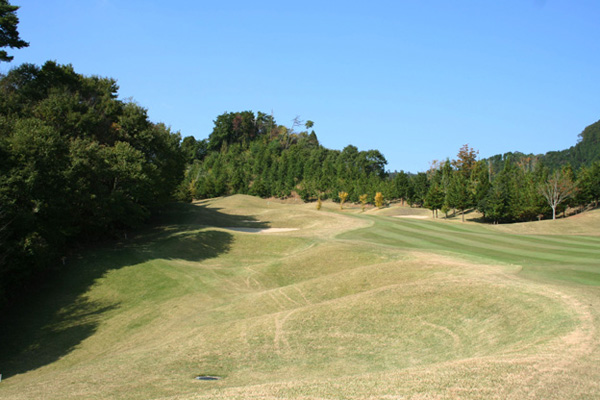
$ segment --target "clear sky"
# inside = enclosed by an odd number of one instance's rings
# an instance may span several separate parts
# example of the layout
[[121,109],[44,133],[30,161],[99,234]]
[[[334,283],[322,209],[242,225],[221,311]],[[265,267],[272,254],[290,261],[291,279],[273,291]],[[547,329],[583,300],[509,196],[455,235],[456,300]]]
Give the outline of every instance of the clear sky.
[[171,125],[172,129],[199,139],[209,136],[216,116],[227,111],[272,111],[278,123],[289,126],[295,116],[312,120],[320,142],[328,148],[341,149],[351,143],[361,150],[378,149],[387,157],[389,170],[424,171],[432,160],[453,158],[464,143],[478,150],[481,158],[510,151],[541,153],[571,147],[584,127],[600,119],[600,2],[596,0],[478,0],[315,1],[89,0],[10,0],[18,9],[20,37],[30,43],[30,48],[8,51],[16,57],[11,64],[0,63],[0,73],[25,62],[41,65],[48,60],[73,65],[78,73],[116,78],[120,87],[120,98],[132,98],[148,110],[151,120]]

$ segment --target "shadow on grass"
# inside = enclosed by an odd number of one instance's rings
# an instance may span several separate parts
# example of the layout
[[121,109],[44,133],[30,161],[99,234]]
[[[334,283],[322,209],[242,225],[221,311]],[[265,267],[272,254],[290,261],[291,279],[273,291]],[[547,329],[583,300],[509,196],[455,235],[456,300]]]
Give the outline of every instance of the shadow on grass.
[[107,243],[81,251],[79,257],[71,257],[63,268],[57,269],[57,273],[35,294],[0,317],[0,373],[4,379],[45,366],[67,355],[97,330],[102,315],[119,307],[118,303],[109,304],[92,301],[85,296],[94,282],[110,271],[156,259],[180,259],[197,262],[218,256],[229,251],[233,242],[233,235],[227,232],[206,228],[211,226],[222,227],[234,226],[257,227],[267,227],[267,223],[256,221],[253,217],[224,214],[218,209],[208,207],[204,204],[196,205],[177,203],[165,208],[146,228],[139,231],[127,240],[119,243]]

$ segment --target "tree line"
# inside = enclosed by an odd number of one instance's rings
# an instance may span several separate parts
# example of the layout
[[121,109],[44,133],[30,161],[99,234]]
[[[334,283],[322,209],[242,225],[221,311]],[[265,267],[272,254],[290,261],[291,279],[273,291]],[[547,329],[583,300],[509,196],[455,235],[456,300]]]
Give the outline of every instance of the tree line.
[[[261,112],[226,112],[215,119],[213,132],[203,141],[185,137],[182,147],[188,161],[186,176],[179,190],[180,199],[205,198],[239,193],[268,197],[286,197],[295,192],[306,201],[329,198],[341,202],[340,193],[345,193],[343,201],[374,203],[376,193],[381,193],[387,201],[399,201],[413,206],[430,208],[435,216],[457,211],[476,210],[481,211],[484,221],[495,223],[526,221],[555,216],[569,207],[583,207],[591,203],[596,204],[600,196],[600,161],[593,157],[576,170],[568,162],[560,168],[549,168],[539,159],[534,163],[521,157],[504,156],[500,168],[496,159],[477,160],[477,152],[466,144],[459,150],[456,159],[433,163],[430,171],[412,174],[403,171],[391,173],[385,170],[387,159],[377,150],[360,151],[351,144],[340,151],[325,148],[319,144],[312,120],[303,125],[297,117],[289,127],[277,124],[272,116]],[[588,127],[581,136],[589,142],[589,132],[596,132]]]
[[492,165],[492,170],[497,173],[501,171],[504,167],[504,161],[508,158],[517,163],[529,172],[533,170],[539,162],[548,168],[554,170],[570,165],[574,170],[578,170],[583,167],[588,167],[595,161],[600,160],[600,121],[597,121],[584,129],[578,136],[578,140],[576,144],[567,149],[559,151],[551,151],[545,154],[526,154],[519,152],[512,152],[495,155],[486,160]]
[[459,210],[463,215],[466,210],[471,209],[480,211],[484,221],[494,223],[505,223],[531,221],[543,218],[555,218],[558,213],[564,213],[568,207],[580,210],[591,204],[596,208],[600,195],[600,161],[596,161],[589,166],[582,166],[577,172],[567,163],[561,168],[551,169],[545,166],[543,162],[538,162],[533,169],[527,164],[522,163],[520,159],[505,158],[502,169],[494,173],[493,163],[488,160],[476,160],[474,150],[465,145],[459,152],[457,160],[447,161],[428,172],[428,188],[423,205],[435,212],[439,210],[446,214],[451,210]]

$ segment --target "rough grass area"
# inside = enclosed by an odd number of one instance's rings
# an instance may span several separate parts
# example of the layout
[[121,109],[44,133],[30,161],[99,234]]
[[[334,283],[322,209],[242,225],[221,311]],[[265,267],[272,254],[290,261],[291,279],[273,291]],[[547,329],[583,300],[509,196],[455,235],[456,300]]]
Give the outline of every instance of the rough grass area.
[[[600,236],[596,212],[555,223],[569,224],[577,236],[547,223],[502,227],[414,218],[399,218],[395,215],[420,215],[417,211],[344,209],[327,201],[320,212],[311,204],[284,204],[243,195],[173,206],[152,227],[118,246],[89,250],[78,259],[69,260],[67,270],[34,299],[2,323],[0,359],[0,398],[5,399],[434,399],[523,399],[576,399],[600,397],[599,345],[600,275]],[[261,234],[233,231],[227,227],[268,228],[298,228],[294,231]],[[212,381],[195,380],[199,375],[223,378]]]

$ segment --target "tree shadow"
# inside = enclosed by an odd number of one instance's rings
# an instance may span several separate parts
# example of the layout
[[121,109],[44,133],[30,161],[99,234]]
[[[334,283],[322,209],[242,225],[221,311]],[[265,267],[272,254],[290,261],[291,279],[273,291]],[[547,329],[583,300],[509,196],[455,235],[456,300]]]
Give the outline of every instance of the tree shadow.
[[45,281],[40,290],[25,301],[0,315],[0,372],[4,379],[45,366],[69,354],[84,340],[94,334],[98,328],[103,314],[120,307],[120,303],[100,303],[87,298],[86,293],[95,282],[110,271],[156,259],[180,259],[197,262],[216,257],[229,251],[235,239],[231,233],[209,227],[267,227],[268,223],[256,221],[252,216],[224,214],[220,209],[207,207],[203,204],[197,205],[178,203],[165,208],[144,228],[120,242],[104,243],[81,250],[78,255],[72,256]]

